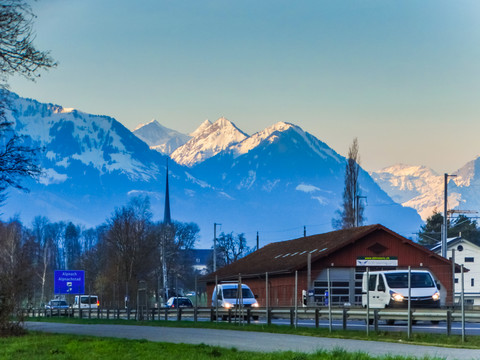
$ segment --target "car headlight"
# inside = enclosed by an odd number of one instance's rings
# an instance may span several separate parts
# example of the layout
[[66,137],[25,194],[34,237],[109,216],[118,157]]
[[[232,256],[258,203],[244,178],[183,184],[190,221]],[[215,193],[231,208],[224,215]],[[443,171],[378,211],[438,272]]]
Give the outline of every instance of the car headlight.
[[260,307],[259,306],[258,302],[253,303],[251,306],[256,308]]
[[233,307],[233,306],[232,304],[228,302],[224,302],[223,307],[227,309],[229,309]]
[[440,295],[439,292],[435,292],[432,296],[432,298],[434,301],[438,301],[440,299]]
[[394,301],[401,302],[404,300],[404,296],[403,295],[399,293],[391,292],[391,297]]

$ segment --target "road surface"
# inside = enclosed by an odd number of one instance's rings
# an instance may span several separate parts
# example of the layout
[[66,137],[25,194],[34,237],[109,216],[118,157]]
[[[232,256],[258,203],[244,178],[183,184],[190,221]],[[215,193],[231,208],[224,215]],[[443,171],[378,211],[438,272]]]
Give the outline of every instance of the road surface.
[[394,343],[326,338],[281,334],[227,330],[184,328],[158,327],[126,325],[103,325],[71,324],[36,322],[26,322],[25,327],[30,330],[47,332],[133,339],[145,339],[151,341],[196,344],[205,344],[248,351],[267,352],[290,351],[313,353],[319,350],[325,350],[344,349],[349,352],[363,352],[374,356],[385,355],[389,354],[422,358],[426,356],[435,357],[448,360],[472,360],[480,359],[480,350],[444,348],[440,347],[424,346]]

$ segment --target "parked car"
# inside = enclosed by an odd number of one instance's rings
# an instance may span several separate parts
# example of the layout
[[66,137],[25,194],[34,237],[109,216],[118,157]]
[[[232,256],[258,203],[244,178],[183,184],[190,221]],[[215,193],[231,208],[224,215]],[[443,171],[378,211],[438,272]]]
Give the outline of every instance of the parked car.
[[193,308],[193,306],[192,302],[189,298],[185,297],[170,297],[165,305],[166,308],[178,308],[176,307],[185,308]]

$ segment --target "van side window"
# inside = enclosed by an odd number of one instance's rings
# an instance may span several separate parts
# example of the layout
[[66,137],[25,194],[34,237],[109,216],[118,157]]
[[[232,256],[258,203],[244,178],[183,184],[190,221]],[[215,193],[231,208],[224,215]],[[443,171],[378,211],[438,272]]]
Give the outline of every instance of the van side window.
[[370,275],[368,286],[368,290],[371,291],[375,291],[376,289],[376,280],[377,276],[376,274],[374,275]]
[[376,288],[380,291],[385,291],[385,284],[384,279],[382,275],[379,275],[378,288]]

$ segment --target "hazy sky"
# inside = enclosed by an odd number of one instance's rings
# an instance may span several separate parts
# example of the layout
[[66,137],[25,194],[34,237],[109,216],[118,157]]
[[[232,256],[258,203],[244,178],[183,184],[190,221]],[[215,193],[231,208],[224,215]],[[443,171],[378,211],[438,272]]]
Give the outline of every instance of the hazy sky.
[[79,109],[86,112],[113,116],[130,129],[155,118],[163,125],[185,133],[191,132],[207,118],[213,121],[224,115],[245,132],[252,134],[279,121],[294,122],[345,156],[354,136],[359,138],[361,165],[370,171],[397,163],[427,165],[440,173],[454,171],[480,154],[480,1],[476,0],[328,0],[297,1],[269,0],[128,0],[40,0],[33,3],[37,48],[50,50],[59,65],[34,83],[18,78],[11,78],[11,90],[22,96]]

